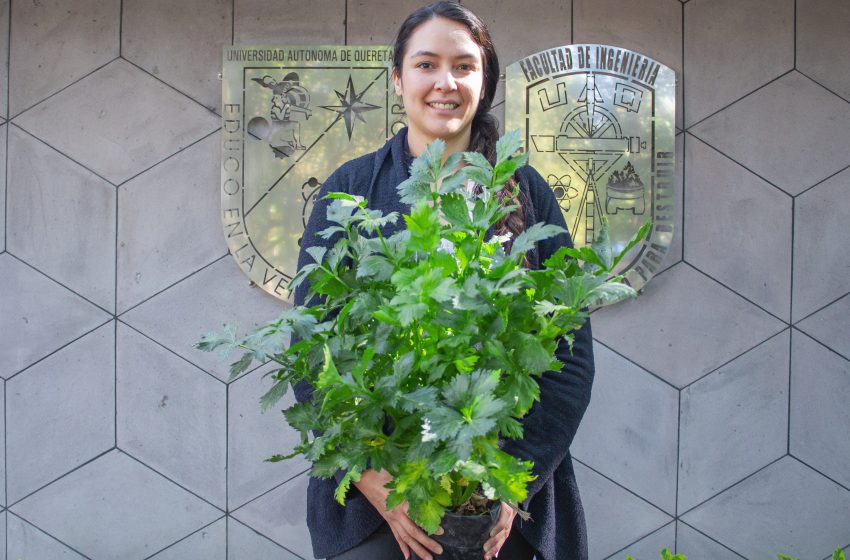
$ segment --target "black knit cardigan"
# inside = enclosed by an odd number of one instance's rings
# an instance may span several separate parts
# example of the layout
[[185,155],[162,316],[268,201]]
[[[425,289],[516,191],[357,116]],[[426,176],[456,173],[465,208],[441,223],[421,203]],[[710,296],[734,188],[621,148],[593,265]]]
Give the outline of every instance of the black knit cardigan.
[[[539,380],[541,399],[523,420],[524,436],[522,440],[506,440],[504,450],[519,458],[533,461],[536,478],[529,486],[529,499],[523,504],[533,519],[523,522],[517,516],[514,526],[536,550],[539,560],[583,560],[587,558],[587,542],[584,516],[569,449],[590,399],[594,370],[591,330],[589,320],[575,335],[572,355],[564,342],[558,347],[557,357],[565,364],[561,371],[545,373]],[[378,150],[348,162],[335,171],[323,184],[304,233],[298,263],[299,268],[312,261],[306,251],[309,246],[334,244],[335,240],[324,240],[316,234],[331,225],[326,218],[327,201],[320,200],[327,192],[340,191],[365,197],[371,207],[387,212],[407,213],[411,208],[399,200],[396,186],[409,177],[406,129],[403,129]],[[338,479],[321,480],[311,477],[308,485],[307,520],[315,556],[321,558],[337,555],[361,543],[383,523],[382,517],[361,493],[352,489],[344,507],[335,501],[333,494]],[[526,228],[538,221],[566,227],[560,208],[545,180],[531,166],[524,166],[515,174],[527,202],[525,210]],[[569,236],[564,234],[540,242],[529,255],[530,266],[536,267],[563,245],[572,245]],[[304,381],[294,387],[296,399],[303,401],[311,397],[312,387]],[[304,305],[307,289],[304,283],[295,290],[295,305]],[[396,229],[389,227],[384,235],[392,235]]]

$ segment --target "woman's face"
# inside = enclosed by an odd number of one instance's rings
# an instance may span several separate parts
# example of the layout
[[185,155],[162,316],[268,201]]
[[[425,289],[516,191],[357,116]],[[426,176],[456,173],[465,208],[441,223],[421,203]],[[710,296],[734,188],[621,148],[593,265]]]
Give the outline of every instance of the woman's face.
[[396,93],[402,97],[408,120],[408,136],[411,149],[416,156],[429,143],[440,137],[455,149],[464,150],[468,148],[471,123],[483,94],[483,68],[481,51],[465,25],[445,18],[438,17],[422,23],[410,35],[402,63],[401,76],[394,72],[393,77]]

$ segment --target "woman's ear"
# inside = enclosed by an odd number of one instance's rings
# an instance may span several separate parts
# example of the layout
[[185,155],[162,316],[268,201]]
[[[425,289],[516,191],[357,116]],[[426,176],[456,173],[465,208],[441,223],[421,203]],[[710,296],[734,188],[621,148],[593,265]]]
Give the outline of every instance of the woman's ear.
[[392,78],[396,95],[400,97],[403,95],[402,81],[395,68],[392,71]]

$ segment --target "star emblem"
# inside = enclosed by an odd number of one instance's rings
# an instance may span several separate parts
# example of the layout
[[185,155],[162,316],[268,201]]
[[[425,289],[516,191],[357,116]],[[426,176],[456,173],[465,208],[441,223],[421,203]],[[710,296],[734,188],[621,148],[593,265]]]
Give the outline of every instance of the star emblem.
[[340,118],[344,119],[349,139],[351,139],[355,118],[365,123],[366,122],[361,113],[381,108],[380,107],[369,103],[362,102],[361,99],[368,89],[368,87],[359,93],[356,93],[351,75],[350,74],[345,92],[335,91],[341,105],[333,106],[322,106],[320,107],[339,113],[333,124],[335,124]]

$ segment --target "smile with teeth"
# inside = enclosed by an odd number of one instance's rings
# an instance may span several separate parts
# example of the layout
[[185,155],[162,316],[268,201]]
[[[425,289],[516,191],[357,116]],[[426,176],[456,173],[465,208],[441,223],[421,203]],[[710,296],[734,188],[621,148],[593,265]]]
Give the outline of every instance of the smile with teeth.
[[456,103],[447,103],[433,102],[429,102],[428,105],[434,108],[439,109],[454,109],[460,105]]

